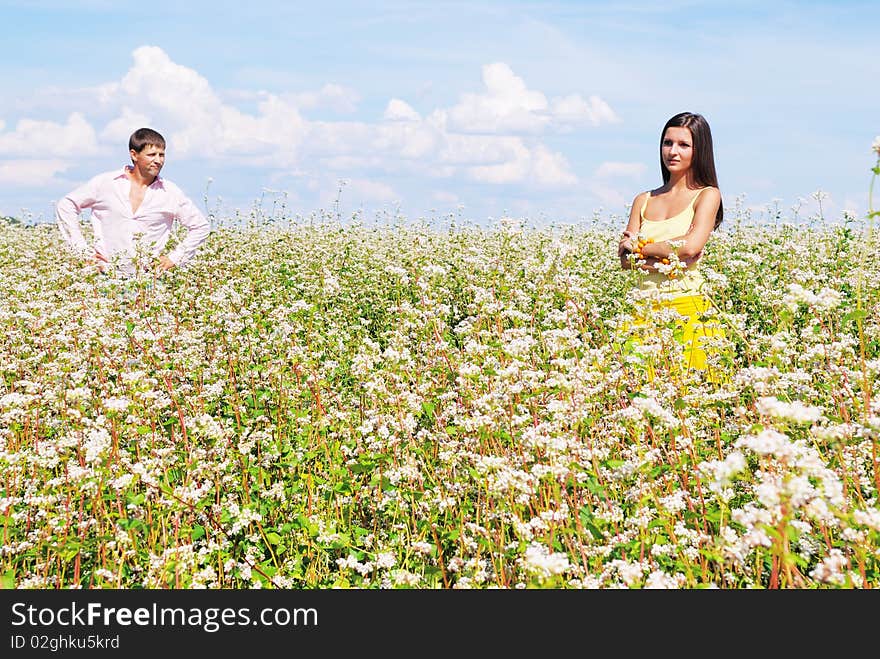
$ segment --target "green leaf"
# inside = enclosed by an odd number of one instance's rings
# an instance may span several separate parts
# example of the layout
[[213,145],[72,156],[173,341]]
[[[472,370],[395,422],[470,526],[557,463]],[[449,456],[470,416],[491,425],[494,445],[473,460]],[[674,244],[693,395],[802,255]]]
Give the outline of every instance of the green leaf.
[[594,517],[591,508],[586,506],[580,509],[579,514],[582,526],[597,540],[602,538],[602,532],[597,527],[594,522]]
[[353,473],[366,473],[374,471],[377,465],[374,462],[366,461],[364,462],[359,462],[355,463],[349,467]]
[[867,316],[867,311],[863,309],[855,309],[845,314],[843,321],[863,321]]
[[9,569],[2,575],[0,575],[0,589],[8,590],[15,588],[15,574],[13,570]]
[[335,484],[332,489],[337,493],[346,494],[352,494],[353,490],[349,481],[340,481]]
[[65,548],[61,553],[61,557],[64,562],[68,562],[74,559],[80,551],[80,547],[78,543],[74,543],[73,546]]

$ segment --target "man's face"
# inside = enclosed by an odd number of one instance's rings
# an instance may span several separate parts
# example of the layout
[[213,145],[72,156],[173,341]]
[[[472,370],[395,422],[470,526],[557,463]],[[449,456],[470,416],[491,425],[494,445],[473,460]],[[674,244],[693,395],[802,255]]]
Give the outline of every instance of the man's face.
[[165,157],[165,147],[147,144],[141,152],[131,150],[130,153],[134,167],[140,175],[146,178],[156,178],[164,165]]

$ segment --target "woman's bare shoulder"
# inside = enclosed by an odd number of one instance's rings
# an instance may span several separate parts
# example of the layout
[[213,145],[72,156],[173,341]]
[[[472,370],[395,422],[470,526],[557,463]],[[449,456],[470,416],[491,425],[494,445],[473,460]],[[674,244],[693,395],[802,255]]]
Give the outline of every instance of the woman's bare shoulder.
[[643,191],[638,193],[633,200],[632,206],[639,207],[645,200],[649,195],[651,195],[653,191],[649,190],[647,191]]
[[712,186],[708,186],[703,188],[697,199],[697,204],[717,204],[721,199],[721,194],[719,188]]

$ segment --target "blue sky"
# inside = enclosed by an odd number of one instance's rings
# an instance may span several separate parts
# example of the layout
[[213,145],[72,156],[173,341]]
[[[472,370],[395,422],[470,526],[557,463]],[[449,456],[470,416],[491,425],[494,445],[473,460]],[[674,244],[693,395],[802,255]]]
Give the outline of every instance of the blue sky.
[[739,202],[758,218],[778,207],[785,216],[816,214],[819,190],[825,218],[838,219],[845,210],[860,218],[866,212],[873,140],[880,132],[880,61],[877,32],[880,4],[874,0],[846,2],[662,2],[518,1],[346,2],[114,1],[0,0],[0,36],[7,56],[0,59],[0,214],[51,221],[54,201],[90,176],[128,163],[127,136],[142,124],[158,129],[168,140],[165,174],[200,204],[224,215],[283,202],[292,215],[338,209],[345,217],[360,209],[367,218],[400,214],[411,220],[456,216],[481,225],[506,215],[538,224],[623,216],[636,193],[659,185],[658,135],[667,118],[683,110],[703,113],[712,127],[719,180],[727,209]]

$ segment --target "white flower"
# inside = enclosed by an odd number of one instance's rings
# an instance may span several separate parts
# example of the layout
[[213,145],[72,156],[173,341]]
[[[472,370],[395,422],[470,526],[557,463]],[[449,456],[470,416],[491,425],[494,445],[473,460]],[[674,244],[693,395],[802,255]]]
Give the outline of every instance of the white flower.
[[874,510],[858,510],[853,512],[853,518],[856,523],[867,526],[874,531],[880,531],[880,511]]
[[120,476],[114,480],[113,480],[111,484],[114,489],[119,492],[123,491],[134,479],[134,474],[128,473]]
[[416,586],[421,582],[421,577],[418,575],[405,570],[398,570],[393,573],[393,580],[396,585]]
[[796,400],[790,403],[778,400],[774,397],[760,397],[756,403],[756,408],[759,413],[795,423],[812,423],[824,418],[822,414],[822,409],[818,407],[805,405],[801,402]]
[[524,561],[525,566],[528,571],[544,577],[561,574],[570,568],[570,564],[565,553],[552,553],[544,546],[533,542],[526,550]]
[[85,459],[87,463],[94,463],[99,461],[107,449],[109,449],[112,443],[112,439],[109,433],[103,428],[94,428],[89,432],[86,440],[84,446],[86,453]]
[[880,155],[880,136],[876,136],[872,144],[872,151],[874,151],[879,157]]
[[3,396],[0,400],[0,408],[4,408],[8,409],[15,408],[26,408],[35,397],[15,392],[13,392]]
[[843,299],[843,294],[839,291],[825,287],[823,287],[816,296],[816,304],[819,308],[828,310],[829,309],[837,308],[841,303]]
[[818,581],[837,585],[841,585],[845,583],[846,576],[845,572],[847,565],[846,559],[840,550],[835,548],[830,551],[828,556],[818,563],[816,567],[811,571],[810,576]]
[[667,410],[653,397],[635,397],[632,402],[632,406],[642,411],[642,413],[651,417],[658,422],[658,424],[666,428],[675,428],[678,424],[678,420],[671,412]]
[[773,429],[765,429],[755,435],[750,435],[740,438],[735,444],[736,447],[744,447],[750,449],[759,455],[774,455],[776,458],[783,459],[794,457],[796,452],[793,445],[788,436]]
[[686,497],[684,491],[678,490],[673,493],[665,497],[661,497],[659,500],[660,505],[669,512],[674,514],[680,512],[686,508]]
[[697,466],[698,470],[708,475],[713,479],[707,484],[710,490],[720,495],[726,500],[729,498],[723,493],[729,485],[734,476],[746,469],[747,465],[746,459],[740,451],[733,451],[722,461],[712,461],[702,462]]
[[645,589],[674,589],[683,588],[686,583],[686,578],[682,575],[670,575],[665,573],[660,570],[656,570],[647,576],[645,584]]
[[112,397],[104,400],[104,406],[108,411],[123,412],[129,407],[130,403],[129,399],[122,397]]

